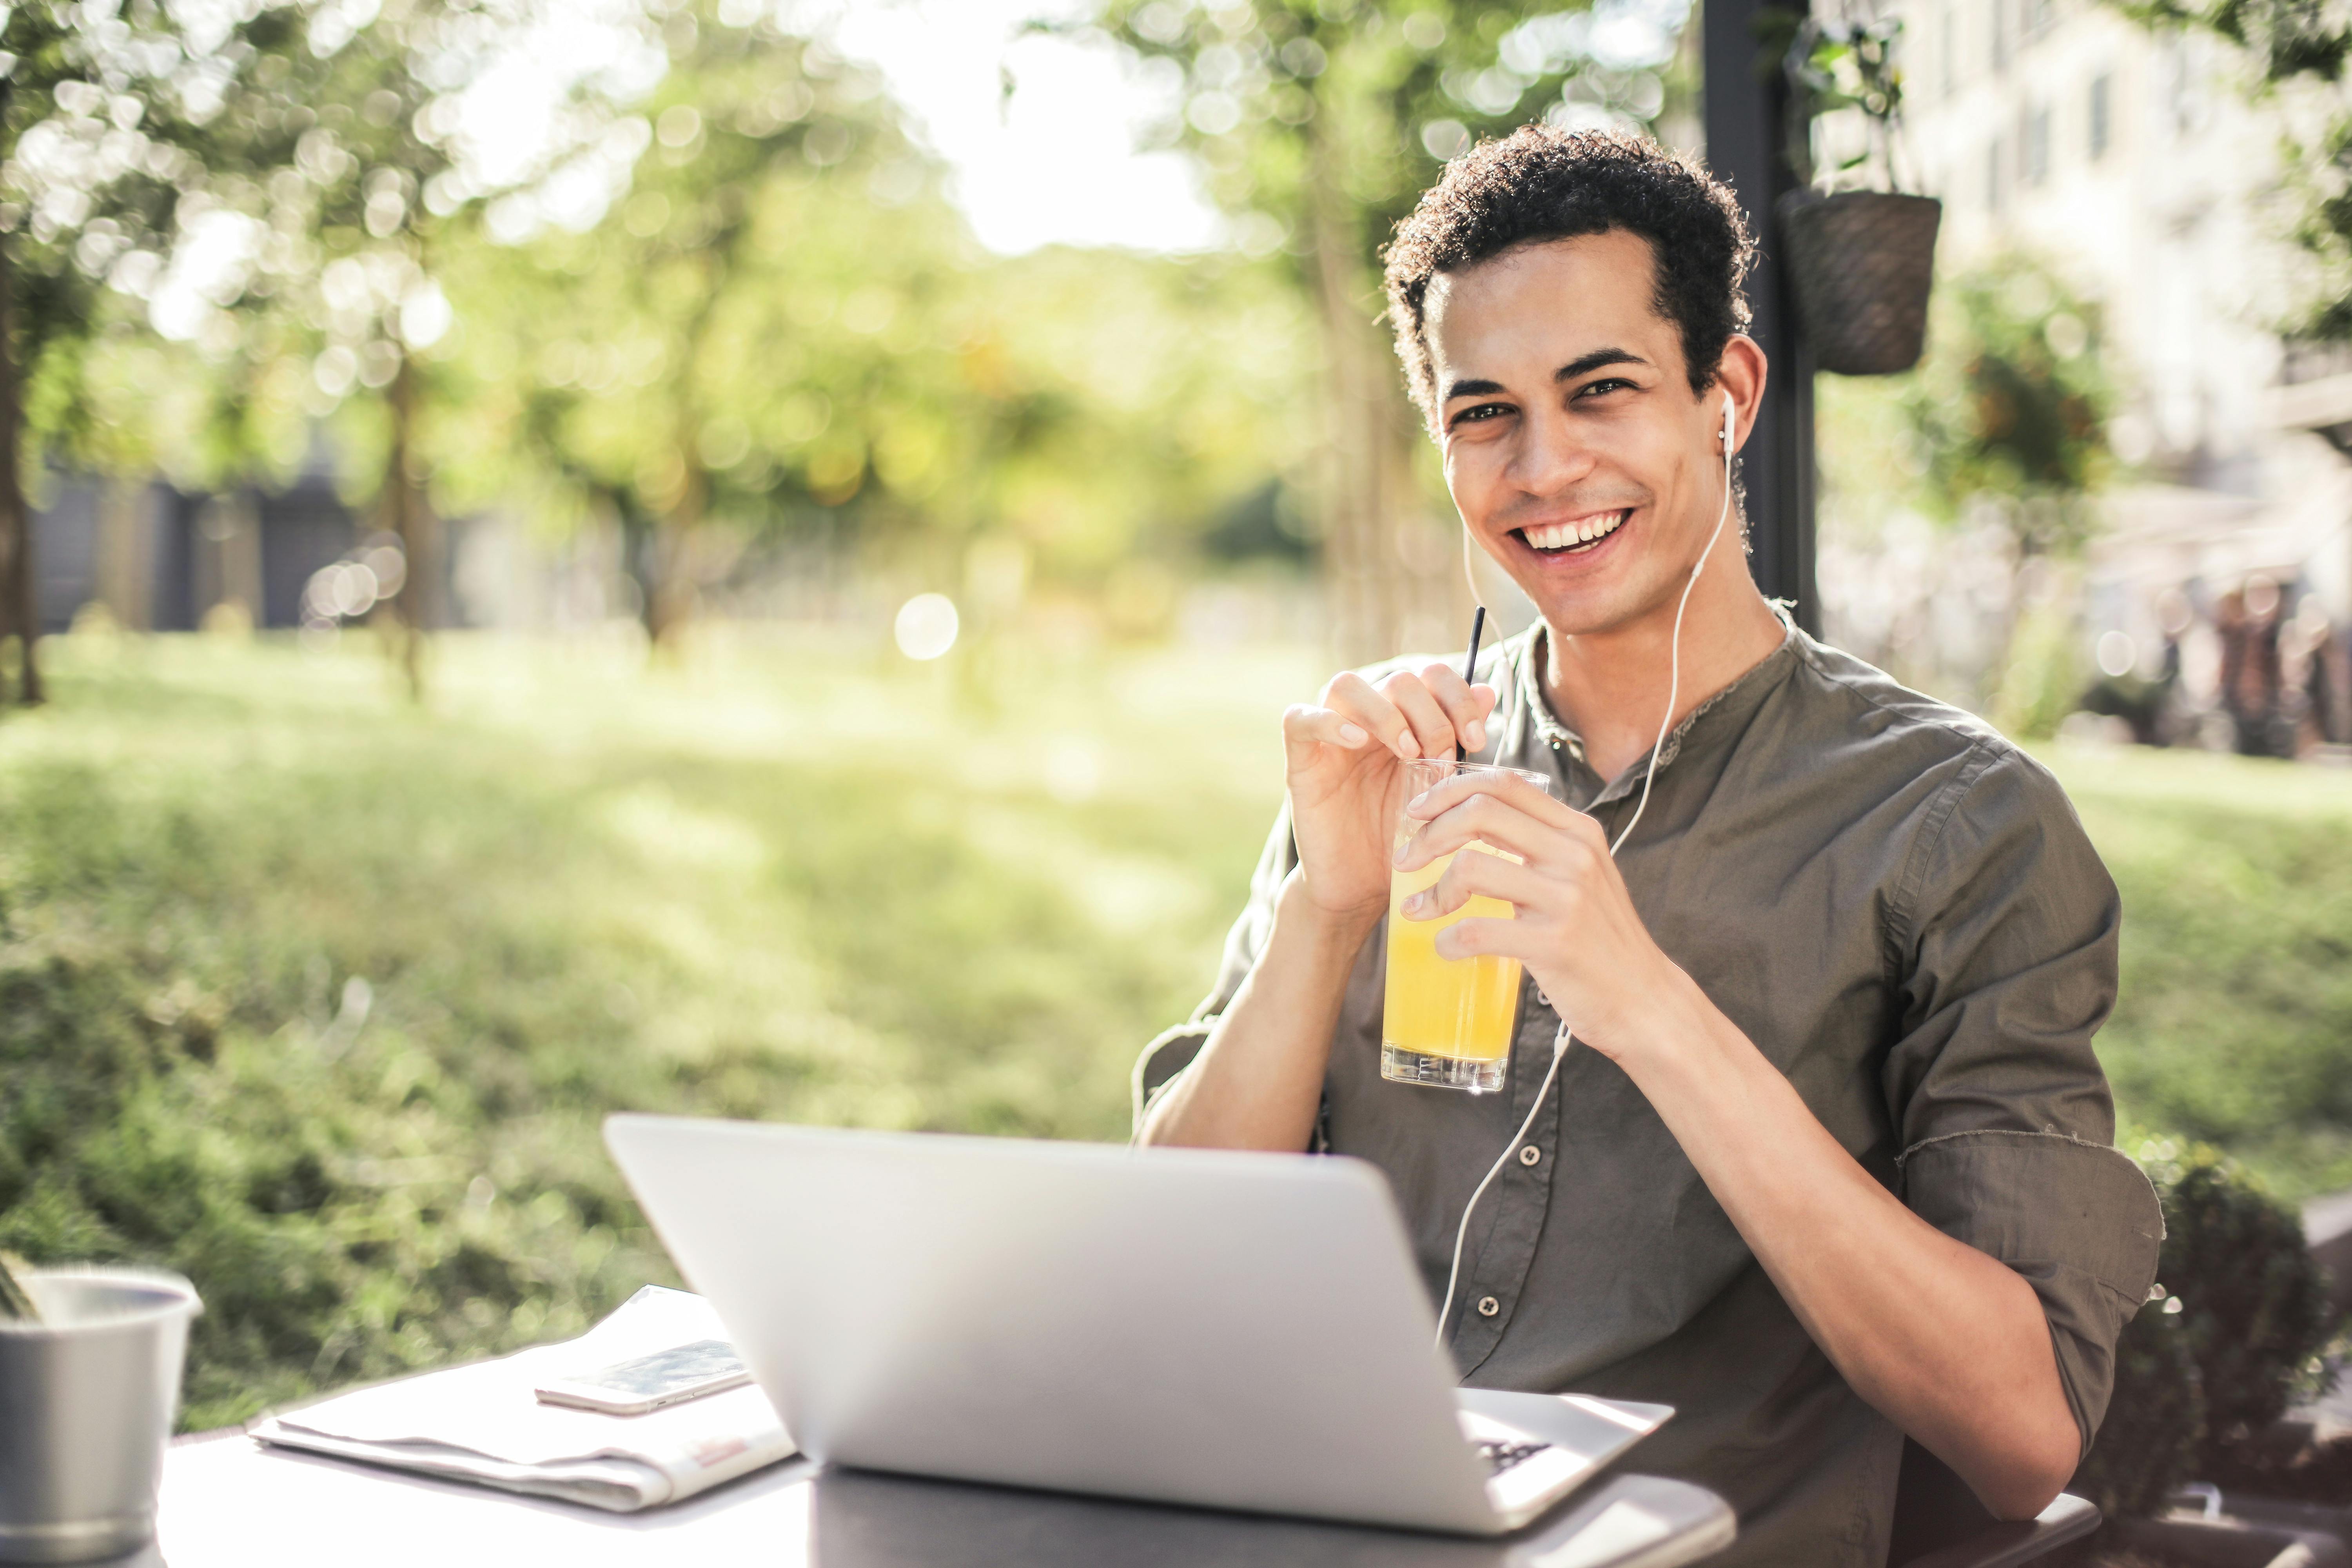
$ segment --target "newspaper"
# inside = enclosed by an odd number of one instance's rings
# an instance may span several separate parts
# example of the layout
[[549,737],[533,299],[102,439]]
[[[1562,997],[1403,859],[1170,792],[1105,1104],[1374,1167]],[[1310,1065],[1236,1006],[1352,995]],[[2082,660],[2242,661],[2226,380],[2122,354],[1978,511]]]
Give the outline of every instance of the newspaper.
[[626,1512],[672,1503],[793,1455],[795,1447],[761,1390],[751,1384],[628,1417],[542,1404],[533,1394],[538,1385],[668,1348],[728,1335],[700,1296],[647,1286],[583,1337],[498,1359],[367,1387],[260,1420],[248,1432],[262,1442]]

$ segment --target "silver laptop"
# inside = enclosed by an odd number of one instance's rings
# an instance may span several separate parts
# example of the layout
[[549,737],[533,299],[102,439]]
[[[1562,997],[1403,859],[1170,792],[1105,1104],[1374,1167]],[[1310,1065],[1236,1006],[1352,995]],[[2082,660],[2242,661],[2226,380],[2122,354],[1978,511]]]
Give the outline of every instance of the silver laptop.
[[1479,1534],[1503,1533],[1533,1519],[1673,1415],[1667,1405],[1455,1388],[1453,1369],[1432,1346],[1434,1321],[1383,1178],[1354,1160],[868,1132],[623,1114],[606,1121],[606,1142],[680,1271],[711,1303],[803,1452],[828,1463],[927,1476]]

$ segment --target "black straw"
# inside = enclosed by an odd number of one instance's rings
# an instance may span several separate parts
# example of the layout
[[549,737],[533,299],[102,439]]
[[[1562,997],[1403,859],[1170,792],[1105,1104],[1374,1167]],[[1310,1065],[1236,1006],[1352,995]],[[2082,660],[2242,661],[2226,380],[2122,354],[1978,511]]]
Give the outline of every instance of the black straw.
[[[1464,674],[1465,685],[1474,683],[1475,664],[1482,638],[1486,612],[1486,606],[1479,605],[1476,608]],[[1457,736],[1456,759],[1457,764],[1466,761],[1466,753]]]

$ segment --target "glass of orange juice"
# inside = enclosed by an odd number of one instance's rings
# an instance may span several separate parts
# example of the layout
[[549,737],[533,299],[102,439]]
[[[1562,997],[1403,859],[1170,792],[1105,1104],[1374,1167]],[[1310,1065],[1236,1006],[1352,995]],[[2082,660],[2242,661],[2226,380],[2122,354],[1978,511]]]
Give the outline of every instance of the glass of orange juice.
[[[1509,854],[1476,841],[1412,871],[1392,871],[1381,1058],[1381,1077],[1395,1081],[1481,1092],[1497,1091],[1506,1080],[1522,971],[1518,959],[1487,955],[1449,961],[1435,952],[1437,933],[1465,917],[1514,919],[1514,906],[1498,899],[1475,894],[1459,909],[1434,919],[1412,920],[1401,909],[1406,898],[1435,885],[1458,853]],[[1548,778],[1537,773],[1441,759],[1406,763],[1407,802],[1456,775],[1511,773],[1548,791]],[[1400,811],[1393,846],[1402,849],[1426,824]]]

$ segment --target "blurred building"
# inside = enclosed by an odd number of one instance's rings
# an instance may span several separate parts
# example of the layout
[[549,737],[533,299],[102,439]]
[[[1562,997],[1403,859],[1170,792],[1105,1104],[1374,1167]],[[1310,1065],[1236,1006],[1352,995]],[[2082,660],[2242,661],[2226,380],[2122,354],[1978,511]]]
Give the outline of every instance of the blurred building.
[[35,561],[44,630],[62,632],[87,605],[102,604],[118,623],[133,629],[194,630],[215,606],[235,603],[255,626],[292,626],[301,624],[303,591],[314,574],[348,552],[357,539],[355,521],[325,476],[304,474],[282,490],[250,489],[218,496],[182,492],[159,480],[140,482],[52,474],[35,518]]
[[[2272,604],[2270,636],[2286,636],[2292,678],[2320,656],[2310,629],[2352,623],[2352,361],[2287,351],[2275,330],[2296,299],[2280,194],[2282,121],[2244,92],[2250,68],[2233,50],[2204,36],[2154,31],[2093,0],[1898,0],[1905,22],[1908,175],[1946,203],[1939,265],[1949,271],[2021,249],[2044,258],[2104,310],[2105,353],[2124,399],[2110,438],[2141,479],[2106,497],[2107,527],[2091,552],[2084,585],[2084,642],[2111,670],[2129,652],[2142,677],[2161,677],[2168,658],[2199,703],[2220,706],[2232,594]],[[2336,713],[2326,728],[2339,741],[2350,714]]]
[[[339,493],[323,438],[283,486],[253,485],[220,494],[183,491],[161,479],[129,480],[57,473],[44,476],[34,517],[38,605],[45,632],[62,632],[94,606],[129,630],[195,630],[226,616],[235,625],[268,630],[360,620],[399,589],[406,563],[389,536],[370,533]],[[428,595],[427,619],[433,625],[467,625],[461,596],[451,591],[457,551],[448,551],[439,593]],[[463,543],[463,525],[449,530]]]

